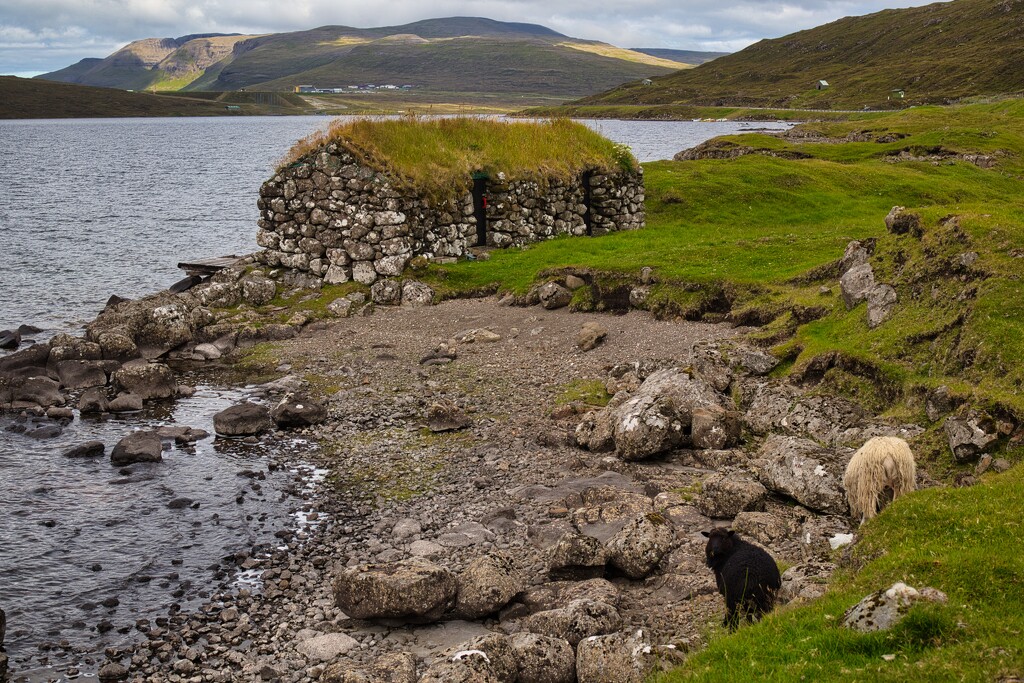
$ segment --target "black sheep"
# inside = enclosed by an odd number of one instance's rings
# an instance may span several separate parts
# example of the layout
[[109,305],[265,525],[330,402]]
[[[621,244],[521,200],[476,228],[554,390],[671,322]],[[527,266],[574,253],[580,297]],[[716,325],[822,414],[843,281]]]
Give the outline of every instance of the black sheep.
[[775,561],[765,550],[743,540],[732,530],[717,528],[702,534],[709,539],[706,548],[706,565],[714,571],[718,589],[725,599],[727,613],[723,624],[732,630],[737,629],[741,615],[751,621],[772,610],[777,592],[781,586],[781,579]]

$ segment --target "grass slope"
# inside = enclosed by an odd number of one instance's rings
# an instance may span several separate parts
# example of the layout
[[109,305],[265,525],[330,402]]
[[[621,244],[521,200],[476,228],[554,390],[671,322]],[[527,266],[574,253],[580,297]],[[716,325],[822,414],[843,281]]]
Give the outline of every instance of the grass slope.
[[[1024,556],[1018,551],[1024,541],[1024,509],[1010,502],[1024,497],[1024,468],[1019,466],[967,489],[926,489],[897,500],[880,515],[859,530],[862,537],[846,566],[836,573],[825,597],[807,606],[783,608],[754,626],[741,628],[734,636],[715,630],[707,649],[691,657],[682,668],[656,678],[657,683],[770,680],[775,681],[1017,681],[1024,671],[1024,615],[1020,577],[1024,576]],[[916,587],[932,586],[948,593],[948,605],[915,606],[903,622],[892,631],[869,634],[855,633],[839,626],[843,613],[871,591],[887,588],[898,580]]]
[[[522,293],[547,274],[569,268],[634,281],[642,267],[653,267],[658,282],[648,306],[665,314],[697,318],[772,321],[763,334],[798,375],[829,355],[841,359],[826,377],[840,386],[848,380],[842,366],[868,368],[888,404],[910,417],[922,414],[921,392],[945,383],[962,399],[1024,417],[1024,369],[1014,360],[1024,357],[1024,285],[1019,281],[1024,238],[1024,102],[1010,101],[998,104],[924,108],[862,120],[804,125],[809,141],[799,142],[755,134],[722,139],[718,144],[807,157],[799,160],[752,154],[734,159],[646,163],[647,229],[588,240],[558,239],[525,249],[495,252],[489,261],[462,263],[432,270],[433,284],[447,293],[496,288]],[[893,284],[901,301],[891,322],[869,330],[863,304],[848,312],[839,296],[835,263],[850,240],[877,237],[874,261],[877,281]],[[894,204],[921,212],[924,237],[887,235],[882,219]],[[952,467],[935,432],[925,451],[940,469]],[[952,154],[984,154],[996,160],[996,168],[981,168]],[[975,252],[980,256],[969,269],[958,266],[961,255]],[[935,159],[897,161],[909,155],[934,154]],[[958,220],[943,224],[940,219],[955,214]]]
[[271,112],[270,108],[247,105],[238,111],[227,112],[225,103],[185,97],[174,97],[87,86],[5,76],[0,76],[0,119],[135,117],[164,116],[218,116],[232,114],[262,114]]
[[[957,0],[920,7],[885,11],[861,17],[850,17],[819,27],[759,43],[689,71],[658,78],[648,87],[635,82],[583,100],[579,104],[676,104],[791,107],[818,109],[892,108],[913,104],[940,103],[973,96],[1017,93],[1024,90],[1024,69],[1019,68],[1024,55],[1024,3],[1013,0]],[[906,99],[889,100],[892,89],[905,88]],[[820,92],[813,87],[822,78],[832,86]]]

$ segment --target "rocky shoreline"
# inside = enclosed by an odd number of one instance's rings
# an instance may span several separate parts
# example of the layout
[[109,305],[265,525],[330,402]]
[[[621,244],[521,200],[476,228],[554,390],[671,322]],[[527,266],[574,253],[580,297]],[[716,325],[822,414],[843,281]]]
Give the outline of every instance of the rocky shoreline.
[[277,276],[244,265],[184,290],[116,304],[87,327],[86,339],[60,338],[0,360],[0,405],[59,422],[74,397],[72,369],[96,376],[78,397],[79,408],[132,395],[163,401],[181,392],[160,357],[211,363],[259,343],[260,373],[275,376],[261,391],[284,404],[320,404],[324,411],[296,432],[321,444],[308,457],[331,473],[305,510],[304,527],[280,535],[283,545],[266,556],[238,558],[237,568],[258,576],[260,588],[220,591],[198,610],[137,623],[139,645],[109,651],[99,679],[145,681],[637,681],[700,646],[710,624],[720,621],[724,608],[704,559],[702,530],[728,524],[787,564],[781,603],[821,595],[837,559],[834,551],[853,536],[840,481],[854,446],[875,435],[916,436],[923,428],[879,419],[848,401],[768,376],[778,361],[741,340],[744,330],[721,324],[660,321],[636,309],[620,316],[568,312],[572,275],[538,289],[524,301],[489,298],[424,305],[430,298],[387,298],[395,287],[376,287],[368,298],[355,291],[328,306],[333,316],[313,322],[301,312],[257,314],[284,287],[310,286],[301,276]]

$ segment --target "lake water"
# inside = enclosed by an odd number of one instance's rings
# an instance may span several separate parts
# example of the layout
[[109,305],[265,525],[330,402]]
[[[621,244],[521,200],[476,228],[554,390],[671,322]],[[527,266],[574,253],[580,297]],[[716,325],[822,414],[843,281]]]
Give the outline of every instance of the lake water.
[[[212,414],[243,397],[240,392],[198,381],[200,393],[166,410],[107,420],[76,419],[57,439],[39,441],[5,430],[15,422],[13,416],[0,416],[0,604],[8,613],[7,648],[19,673],[37,681],[57,677],[75,657],[130,638],[135,620],[163,615],[171,602],[187,607],[206,596],[219,580],[213,566],[226,554],[274,543],[274,531],[293,524],[295,472],[268,472],[272,454],[293,451],[298,456],[312,446],[292,441],[270,441],[243,449],[233,442],[208,440],[166,452],[164,463],[114,469],[107,458],[68,461],[60,452],[90,439],[105,441],[108,450],[132,428],[174,422],[212,431]],[[182,277],[178,261],[255,251],[257,189],[296,140],[330,123],[323,117],[0,121],[0,174],[5,186],[0,208],[0,330],[28,323],[45,329],[41,339],[60,331],[76,331],[100,311],[110,294],[133,298],[164,288]],[[664,159],[714,136],[760,127],[786,128],[786,124],[591,121],[587,123],[615,141],[629,144],[640,161]],[[166,504],[179,496],[196,500],[198,508],[171,509]],[[71,649],[39,651],[39,644],[62,641]],[[114,627],[102,636],[97,629],[103,621]],[[254,489],[253,471],[265,476]]]

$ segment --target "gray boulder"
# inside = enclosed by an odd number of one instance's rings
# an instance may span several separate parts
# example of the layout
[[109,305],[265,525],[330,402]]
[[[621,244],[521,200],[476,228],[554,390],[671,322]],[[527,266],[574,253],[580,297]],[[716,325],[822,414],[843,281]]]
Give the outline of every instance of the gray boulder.
[[406,280],[402,285],[401,301],[403,306],[411,306],[415,307],[432,305],[435,294],[434,290],[424,283],[416,281],[410,281]]
[[319,424],[325,421],[327,417],[327,411],[326,407],[304,395],[287,395],[271,412],[271,418],[280,429],[299,429]]
[[909,233],[919,237],[921,231],[919,214],[907,211],[903,206],[894,206],[887,215],[884,220],[887,230],[893,234],[904,234]]
[[700,449],[720,450],[730,448],[739,442],[741,433],[741,415],[735,411],[729,411],[717,406],[693,408],[691,420],[691,440],[693,448]]
[[599,576],[603,574],[607,559],[607,551],[604,544],[599,540],[593,537],[580,534],[574,531],[568,531],[548,550],[548,563],[550,574],[558,576]]
[[581,641],[577,647],[576,668],[578,683],[643,683],[654,668],[655,659],[652,646],[644,641],[641,630],[634,633],[616,633],[588,638]]
[[411,623],[427,623],[436,621],[454,606],[458,587],[455,577],[446,569],[422,559],[413,559],[394,563],[375,565],[361,565],[347,569],[336,578],[333,588],[337,606],[349,616],[361,619],[396,619]]
[[868,263],[870,257],[870,253],[867,247],[859,241],[855,240],[849,243],[846,248],[843,256],[840,261],[839,268],[839,272],[840,276],[844,275],[853,268]]
[[878,284],[869,290],[867,297],[868,304],[867,309],[868,324],[871,329],[877,327],[890,318],[897,302],[897,294],[895,289],[887,284]]
[[654,372],[643,382],[637,393],[612,411],[613,432],[617,454],[624,460],[641,460],[683,445],[689,445],[689,437],[687,433],[691,427],[693,410],[697,408],[719,407],[721,398],[708,383],[679,369],[666,369]]
[[322,633],[302,640],[296,646],[296,650],[314,662],[331,662],[355,648],[359,648],[359,642],[347,634],[341,633]]
[[50,342],[51,347],[49,361],[52,365],[56,365],[63,361],[70,360],[99,360],[103,358],[102,350],[99,344],[85,339],[65,334],[58,334]]
[[575,438],[578,445],[593,452],[608,452],[615,450],[613,412],[610,408],[597,411],[591,411],[585,414],[575,431]]
[[81,458],[101,456],[105,450],[105,444],[101,441],[89,441],[69,449],[63,452],[63,457],[76,458]]
[[371,288],[370,298],[373,303],[379,305],[399,305],[402,300],[402,286],[399,281],[391,279],[382,279],[375,282]]
[[106,386],[107,376],[100,361],[67,360],[57,364],[57,372],[62,386],[67,389],[77,389]]
[[663,559],[675,546],[675,529],[670,519],[658,513],[652,512],[635,517],[610,539],[606,545],[609,563],[633,579],[644,578],[657,568]]
[[578,348],[583,351],[589,351],[597,347],[606,337],[608,333],[607,329],[599,323],[594,321],[589,321],[583,325],[577,335],[577,339],[576,343]]
[[845,470],[846,462],[840,462],[835,454],[820,447],[814,442],[796,437],[773,435],[766,440],[759,452],[757,460],[753,464],[753,469],[759,481],[769,489],[783,494],[816,511],[840,515],[846,515],[848,507],[841,483],[841,472]]
[[162,445],[160,437],[153,431],[136,431],[120,440],[112,450],[110,458],[112,464],[119,465],[131,464],[141,462],[162,462]]
[[172,371],[166,365],[159,363],[133,362],[123,366],[114,373],[112,379],[115,386],[123,391],[141,396],[144,400],[172,398],[176,395],[176,382]]
[[262,306],[273,300],[276,295],[276,285],[275,281],[267,277],[255,273],[246,276],[239,281],[241,288],[241,296],[242,300],[254,307]]
[[238,405],[232,406],[214,415],[214,427],[217,434],[223,436],[244,436],[257,435],[270,429],[272,424],[269,410],[264,406],[247,402]]
[[54,406],[61,406],[65,404],[65,400],[59,390],[59,383],[49,378],[41,376],[32,376],[28,377],[15,377],[10,381],[11,400],[17,409],[19,403],[39,406],[43,408]]
[[143,410],[144,404],[143,398],[140,395],[131,393],[121,393],[113,399],[107,404],[106,411],[113,413],[137,412]]
[[466,619],[478,619],[495,612],[502,608],[523,588],[524,582],[511,555],[503,551],[496,551],[472,561],[458,577],[458,592],[454,611],[457,616]]
[[925,588],[920,591],[901,582],[897,582],[888,589],[880,590],[864,598],[844,614],[841,624],[845,627],[865,633],[890,629],[903,618],[913,604],[920,601],[945,603],[949,600],[944,593],[933,588]]
[[510,639],[519,667],[519,680],[523,683],[576,683],[576,663],[572,645],[566,640],[533,633],[516,633]]
[[767,495],[767,489],[761,484],[745,476],[720,472],[716,472],[703,481],[700,495],[697,499],[697,506],[701,513],[711,518],[734,518],[741,512],[763,509],[765,499]]
[[606,603],[585,599],[576,599],[571,601],[564,607],[535,613],[524,619],[522,625],[525,631],[536,633],[566,640],[575,647],[580,641],[594,635],[600,635],[617,631],[621,624],[621,617],[616,608]]
[[363,667],[350,660],[346,659],[334,663],[325,668],[319,679],[323,683],[417,683],[416,657],[407,652],[383,654],[369,666]]
[[538,289],[538,293],[540,304],[546,309],[551,310],[561,308],[566,306],[571,302],[572,294],[569,290],[555,282],[550,282],[543,285]]
[[103,333],[98,336],[97,341],[101,349],[102,358],[105,360],[114,360],[122,363],[135,358],[139,358],[140,353],[138,348],[134,341],[127,335],[112,331]]
[[840,278],[840,286],[841,294],[847,309],[852,309],[867,299],[869,293],[875,285],[873,269],[870,263],[865,263],[852,268]]
[[999,434],[990,420],[978,415],[948,416],[944,423],[948,443],[955,460],[962,463],[974,460],[981,454],[990,449],[999,440]]
[[85,391],[81,396],[78,403],[79,412],[83,414],[100,413],[108,411],[108,401],[106,391],[101,388],[93,388]]

